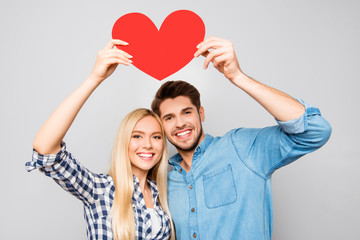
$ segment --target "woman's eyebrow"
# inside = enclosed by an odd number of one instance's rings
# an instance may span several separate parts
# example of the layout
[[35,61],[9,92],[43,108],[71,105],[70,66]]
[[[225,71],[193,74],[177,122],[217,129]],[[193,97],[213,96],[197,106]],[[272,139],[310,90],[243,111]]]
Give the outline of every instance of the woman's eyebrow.
[[143,131],[137,130],[133,130],[132,133],[145,133]]
[[[131,132],[134,133],[138,133],[145,134],[145,132],[139,130],[135,130]],[[154,131],[156,132],[152,132],[151,135],[158,134],[162,134],[162,132],[160,131]]]

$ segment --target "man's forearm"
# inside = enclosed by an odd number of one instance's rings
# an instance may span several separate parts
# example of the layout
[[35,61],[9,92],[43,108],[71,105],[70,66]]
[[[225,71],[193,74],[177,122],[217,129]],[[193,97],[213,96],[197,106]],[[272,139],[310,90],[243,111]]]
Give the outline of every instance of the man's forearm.
[[239,73],[231,82],[238,87],[244,91],[253,98],[260,104],[273,116],[280,121],[286,121],[298,118],[305,112],[304,106],[295,99],[285,93],[278,90],[265,85],[249,77],[242,73]]

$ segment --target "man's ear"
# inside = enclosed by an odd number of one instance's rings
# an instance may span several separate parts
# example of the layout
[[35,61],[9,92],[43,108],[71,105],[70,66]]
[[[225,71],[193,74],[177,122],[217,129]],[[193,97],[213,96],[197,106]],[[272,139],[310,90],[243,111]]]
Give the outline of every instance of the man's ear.
[[199,110],[200,118],[201,122],[204,122],[205,120],[205,111],[202,105]]

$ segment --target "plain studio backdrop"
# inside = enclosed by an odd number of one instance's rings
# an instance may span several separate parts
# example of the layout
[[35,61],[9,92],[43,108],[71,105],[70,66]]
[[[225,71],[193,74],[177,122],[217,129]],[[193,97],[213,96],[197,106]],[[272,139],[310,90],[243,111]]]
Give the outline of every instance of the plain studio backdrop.
[[[323,115],[332,125],[333,131],[329,142],[322,148],[275,172],[273,178],[274,224],[273,240],[336,240],[340,239],[355,240],[360,239],[359,138],[359,114],[360,10],[360,2],[355,0],[267,1],[222,1],[200,0],[162,1],[158,0],[116,1],[0,1],[0,73],[1,181],[1,239],[73,240],[86,239],[82,203],[55,184],[52,180],[36,171],[29,173],[25,171],[24,164],[31,159],[34,136],[46,119],[62,100],[78,87],[91,71],[98,51],[110,40],[112,26],[119,17],[130,12],[144,13],[159,27],[168,14],[181,8],[195,11],[206,24],[206,38],[213,35],[231,40],[234,44],[241,68],[247,74],[260,81],[320,108]],[[119,66],[115,73],[95,91],[83,108],[65,138],[68,148],[86,167],[95,172],[107,172],[115,131],[125,114],[137,107],[149,107],[155,92],[164,81],[183,79],[200,89],[206,113],[205,131],[213,135],[222,135],[234,127],[262,127],[275,124],[275,120],[252,99],[234,86],[211,66],[206,70],[202,69],[204,58],[200,57],[192,61],[180,71],[160,82],[134,67]]]

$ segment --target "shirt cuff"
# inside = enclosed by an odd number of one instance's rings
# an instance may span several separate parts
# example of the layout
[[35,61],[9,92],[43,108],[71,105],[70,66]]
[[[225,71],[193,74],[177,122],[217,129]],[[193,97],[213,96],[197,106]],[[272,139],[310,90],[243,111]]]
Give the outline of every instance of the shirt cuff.
[[32,160],[28,162],[26,162],[25,167],[25,169],[29,172],[35,169],[51,166],[56,163],[61,161],[61,160],[66,158],[66,146],[65,142],[61,142],[61,149],[58,153],[54,154],[43,155],[39,153],[34,149],[33,150]]
[[312,107],[312,106],[301,99],[295,99],[298,101],[305,107],[305,113],[301,116],[298,118],[287,121],[280,121],[275,119],[280,126],[284,131],[285,132],[289,134],[297,134],[305,132],[307,128],[308,124],[308,117],[314,115],[321,115],[320,111],[318,108]]

